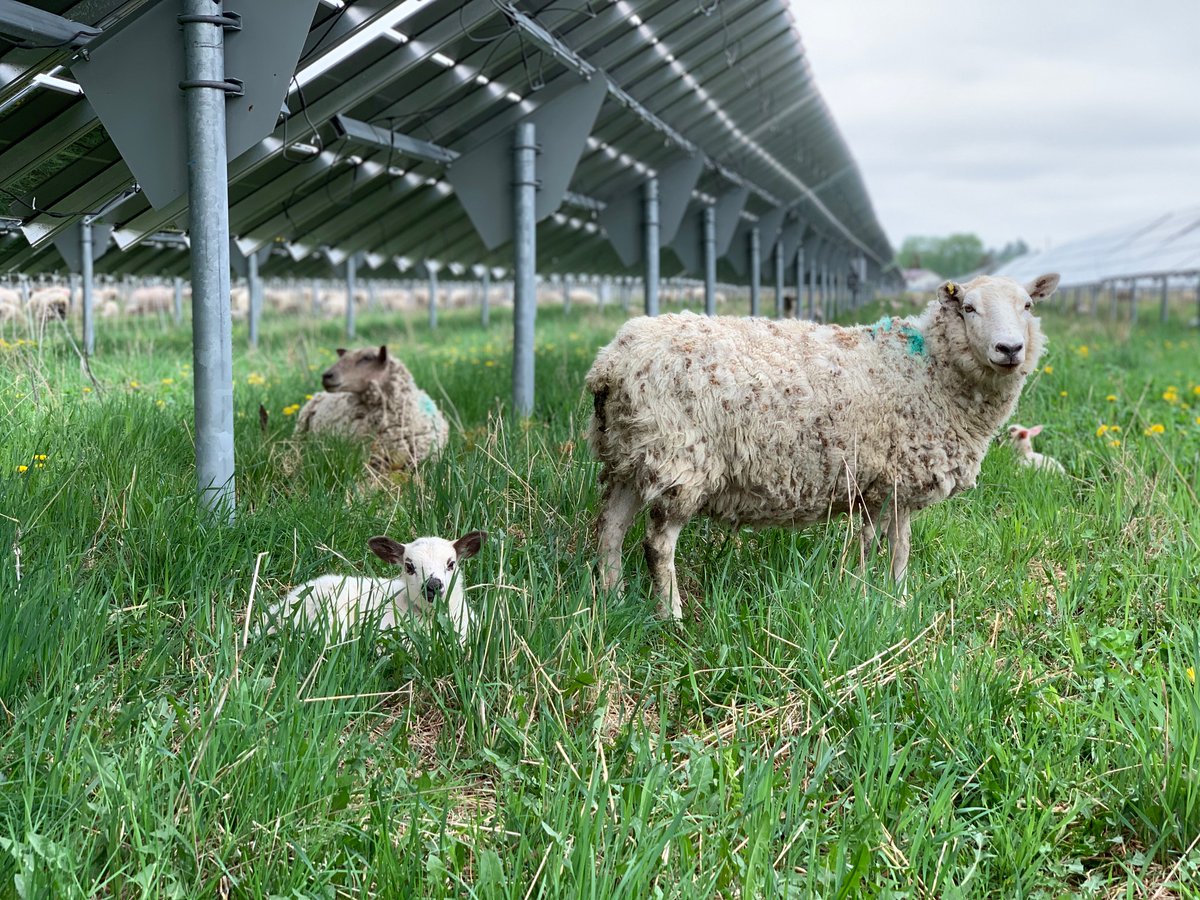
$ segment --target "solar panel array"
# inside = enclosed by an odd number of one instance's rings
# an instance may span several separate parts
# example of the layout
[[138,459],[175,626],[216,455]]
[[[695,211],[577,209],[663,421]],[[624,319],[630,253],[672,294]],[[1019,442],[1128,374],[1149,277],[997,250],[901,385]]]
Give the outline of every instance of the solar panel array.
[[[692,202],[702,206],[737,186],[749,190],[742,217],[746,223],[780,207],[799,215],[810,230],[878,269],[890,262],[892,252],[853,159],[815,83],[786,0],[453,0],[323,0],[317,7],[275,131],[230,163],[230,229],[244,247],[271,247],[263,275],[328,276],[331,262],[361,252],[368,265],[359,274],[394,277],[424,259],[463,265],[511,266],[511,247],[486,248],[446,178],[446,163],[586,76],[606,79],[607,93],[561,209],[538,225],[538,269],[544,272],[627,273],[598,220],[604,205],[687,153],[705,160]],[[24,48],[0,39],[0,217],[0,272],[66,271],[52,240],[86,214],[111,227],[116,247],[97,261],[96,272],[174,275],[188,272],[186,198],[154,209],[71,74],[79,51],[73,47]],[[42,0],[37,7],[107,32],[148,12],[154,0]],[[377,146],[356,141],[338,128],[338,116],[421,144],[416,156],[396,140]],[[683,265],[664,252],[663,276],[679,273]],[[722,261],[719,278],[736,281],[739,268]]]

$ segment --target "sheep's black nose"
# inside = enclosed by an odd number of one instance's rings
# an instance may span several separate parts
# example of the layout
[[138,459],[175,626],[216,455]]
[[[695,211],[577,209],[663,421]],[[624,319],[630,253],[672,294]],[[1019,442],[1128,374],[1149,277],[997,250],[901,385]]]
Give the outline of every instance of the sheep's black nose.
[[1021,352],[1023,348],[1023,343],[1008,344],[998,343],[994,345],[997,351],[1006,355],[1012,357]]
[[331,390],[336,387],[338,383],[333,376],[327,373],[322,376],[322,386],[328,390]]
[[432,601],[442,594],[443,584],[438,578],[430,578],[425,583],[423,588],[426,599]]

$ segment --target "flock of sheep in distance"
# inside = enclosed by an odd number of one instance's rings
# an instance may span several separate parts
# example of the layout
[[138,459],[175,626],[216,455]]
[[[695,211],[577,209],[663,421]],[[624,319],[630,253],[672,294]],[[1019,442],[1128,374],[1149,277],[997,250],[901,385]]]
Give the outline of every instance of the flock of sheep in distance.
[[[676,314],[632,318],[599,353],[585,379],[594,404],[587,439],[599,462],[603,499],[596,530],[599,586],[612,592],[621,588],[625,536],[639,514],[647,510],[644,551],[661,617],[678,620],[683,615],[674,559],[677,539],[691,517],[706,516],[739,526],[803,526],[842,512],[857,520],[863,561],[873,556],[878,538],[886,536],[892,578],[903,585],[909,556],[912,514],[975,485],[986,450],[1013,414],[1027,376],[1035,370],[1046,341],[1033,305],[1053,295],[1060,277],[1047,273],[1024,285],[1009,278],[982,276],[964,284],[946,282],[920,316],[886,317],[871,325],[839,326],[798,320]],[[442,604],[461,642],[472,624],[456,566],[478,552],[486,534],[475,531],[455,539],[422,536],[404,544],[382,535],[369,541],[371,552],[402,570],[394,580],[326,575],[298,586],[267,612],[266,631],[290,621],[340,636],[365,627],[390,628],[401,615],[425,619]],[[371,443],[370,466],[412,468],[444,447],[448,428],[432,399],[418,388],[404,364],[384,347],[339,350],[337,362],[321,376],[325,391],[314,395],[298,414],[297,432],[334,432]],[[1060,472],[1057,462],[1031,450],[1035,429],[1014,424],[1007,435],[1023,464]]]

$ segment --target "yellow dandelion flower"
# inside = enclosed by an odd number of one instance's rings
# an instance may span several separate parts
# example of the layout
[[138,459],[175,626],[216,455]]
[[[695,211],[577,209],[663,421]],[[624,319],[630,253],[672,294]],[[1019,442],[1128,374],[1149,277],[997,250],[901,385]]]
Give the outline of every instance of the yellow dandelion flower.
[[1114,394],[1108,394],[1105,399],[1109,402],[1115,402],[1119,398]]
[[305,397],[306,400],[310,400],[314,398],[312,394],[306,394]]
[[1082,345],[1076,350],[1080,355],[1085,357],[1089,355],[1090,351],[1088,345]]
[[283,415],[288,416],[294,415],[300,408],[300,404],[290,404],[292,405],[285,406],[282,410]]
[[1052,365],[1048,365],[1044,367],[1043,372],[1046,374],[1052,374],[1054,370]]
[[248,375],[246,380],[249,385],[260,386],[266,384],[266,379],[259,373],[253,372]]
[[166,385],[170,385],[174,383],[174,378],[161,378],[161,384]]
[[1113,439],[1108,442],[1108,446],[1115,448],[1120,447],[1121,441],[1117,439]]
[[90,393],[92,392],[92,388],[88,386],[84,386],[82,389],[83,393]]
[[1199,395],[1200,395],[1200,384],[1194,385],[1192,390],[1194,394]]
[[138,388],[141,386],[139,382],[135,380],[130,380],[129,385],[132,388]]
[[1101,424],[1096,431],[1096,436],[1102,436],[1106,434],[1109,430],[1109,426],[1105,424]]
[[1119,432],[1123,429],[1118,425],[1113,425],[1108,429],[1112,432]]
[[49,457],[45,454],[39,454],[32,457],[36,461],[40,461],[45,462]]
[[1060,397],[1067,397],[1069,393],[1065,390],[1061,391],[1060,392]]
[[1168,390],[1161,395],[1162,399],[1173,404],[1179,402],[1179,395],[1173,390]]
[[45,464],[39,462],[34,464],[34,468],[41,469],[45,467]]
[[163,399],[158,399],[155,401],[157,408],[164,408],[166,404]]
[[1193,667],[1188,667],[1186,671],[1187,676],[1189,680],[1194,683],[1195,681],[1195,673]]
[[25,473],[28,469],[28,465],[18,465],[15,470],[19,473]]
[[1154,423],[1144,430],[1144,435],[1161,434],[1165,432],[1165,426],[1160,423]]
[[487,367],[492,367],[496,366],[494,361],[489,359],[484,362],[484,366]]

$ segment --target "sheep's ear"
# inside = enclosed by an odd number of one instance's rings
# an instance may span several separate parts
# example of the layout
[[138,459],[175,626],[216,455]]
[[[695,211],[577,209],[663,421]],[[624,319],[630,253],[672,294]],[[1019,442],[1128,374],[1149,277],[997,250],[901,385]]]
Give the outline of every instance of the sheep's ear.
[[336,351],[338,358],[343,357],[347,352],[346,348],[337,348]]
[[1018,438],[1023,439],[1030,437],[1030,431],[1027,429],[1021,428],[1023,429],[1018,430],[1017,435]]
[[1053,294],[1059,283],[1060,277],[1058,273],[1049,273],[1038,277],[1025,286],[1025,290],[1033,301],[1039,301],[1047,298]]
[[381,345],[379,349],[379,353],[378,357],[380,362],[383,363],[387,361],[387,345]]
[[1039,424],[1028,429],[1026,434],[1030,437],[1040,434],[1044,426]]
[[403,545],[386,536],[376,536],[369,539],[367,543],[369,548],[381,559],[392,564],[398,564],[403,561],[405,549]]
[[476,555],[479,551],[483,542],[487,537],[487,533],[483,531],[473,531],[458,538],[454,543],[455,551],[459,560],[467,559]]
[[938,288],[938,297],[942,304],[947,304],[957,306],[961,305],[962,299],[965,292],[963,287],[958,283],[951,281],[947,281]]

